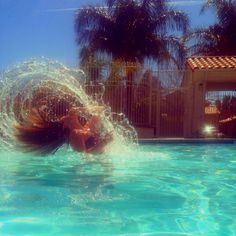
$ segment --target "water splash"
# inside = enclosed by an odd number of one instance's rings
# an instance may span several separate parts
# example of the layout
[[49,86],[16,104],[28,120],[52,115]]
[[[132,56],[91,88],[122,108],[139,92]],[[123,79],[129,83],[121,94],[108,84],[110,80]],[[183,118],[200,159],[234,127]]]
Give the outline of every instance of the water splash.
[[[67,113],[72,106],[78,106],[82,105],[86,107],[97,105],[103,105],[102,95],[104,91],[103,87],[95,96],[88,96],[85,90],[85,75],[82,70],[70,69],[58,62],[42,58],[40,59],[34,59],[18,64],[11,68],[3,72],[0,78],[0,138],[1,136],[0,148],[10,150],[15,148],[14,126],[16,123],[26,119],[33,107],[38,106],[45,107],[47,113],[50,120],[56,120]],[[114,135],[114,142],[109,146],[113,151],[122,145],[125,148],[129,144],[137,143],[137,134],[135,130],[129,123],[124,114],[117,114],[111,111],[111,107],[105,106],[105,109],[101,116],[103,124],[106,130],[112,130]]]

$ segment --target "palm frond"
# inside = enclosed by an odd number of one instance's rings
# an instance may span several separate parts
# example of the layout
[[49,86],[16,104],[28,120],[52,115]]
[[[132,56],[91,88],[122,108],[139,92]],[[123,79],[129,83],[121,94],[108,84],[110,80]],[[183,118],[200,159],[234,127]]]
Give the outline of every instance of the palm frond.
[[220,9],[224,4],[228,2],[228,0],[206,0],[201,9],[200,13],[204,13],[206,10],[213,7],[217,9]]
[[[188,18],[184,13],[170,9],[165,0],[110,0],[106,0],[107,7],[100,9],[97,7],[88,7],[77,13],[76,22],[77,43],[81,44],[81,48],[85,47],[90,49],[93,54],[99,53],[101,55],[112,55],[113,60],[120,60],[144,62],[145,58],[151,58],[160,61],[171,59],[170,53],[174,53],[173,59],[182,55],[182,49],[185,47],[180,47],[179,43],[184,43],[180,40],[178,45],[173,36],[170,36],[169,44],[167,45],[168,38],[171,32],[180,35],[187,31],[188,25]],[[83,56],[82,50],[80,50],[81,56]],[[175,49],[171,51],[170,48]]]
[[166,28],[171,31],[175,30],[176,31],[181,31],[185,34],[189,26],[189,20],[187,15],[182,12],[178,11],[171,10],[163,14],[157,18],[156,22],[156,26],[157,32],[162,29],[166,30]]
[[213,8],[215,11],[217,16],[218,22],[211,26],[205,29],[197,29],[193,32],[192,32],[186,37],[187,41],[193,41],[190,44],[189,50],[191,53],[205,55],[232,55],[236,54],[236,44],[235,46],[236,38],[236,0],[207,0],[203,7],[202,12],[208,8]]

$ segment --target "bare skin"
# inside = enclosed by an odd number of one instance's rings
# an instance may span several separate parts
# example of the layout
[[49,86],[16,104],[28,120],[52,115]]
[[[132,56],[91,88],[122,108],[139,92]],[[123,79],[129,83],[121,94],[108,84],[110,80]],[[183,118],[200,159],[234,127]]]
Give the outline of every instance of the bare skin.
[[[104,152],[104,149],[107,144],[112,141],[112,133],[110,132],[106,134],[103,138],[99,138],[99,129],[101,126],[101,121],[99,117],[97,116],[92,116],[83,126],[80,122],[78,118],[78,113],[81,112],[86,112],[87,110],[88,109],[77,107],[79,108],[72,108],[67,116],[62,117],[61,122],[63,122],[63,124],[65,128],[69,128],[70,130],[69,142],[73,150],[80,152],[83,151],[83,152],[96,154]],[[96,144],[89,148],[86,148],[86,141],[90,138],[91,138],[92,136],[94,140],[97,140]],[[92,109],[97,110],[95,111],[100,111],[105,108],[99,107],[93,107]]]

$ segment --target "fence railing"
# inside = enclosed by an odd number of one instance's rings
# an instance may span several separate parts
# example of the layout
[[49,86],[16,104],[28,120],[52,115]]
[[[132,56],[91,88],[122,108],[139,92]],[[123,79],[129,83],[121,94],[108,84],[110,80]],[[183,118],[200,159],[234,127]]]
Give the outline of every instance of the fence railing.
[[[155,120],[156,114],[156,103],[160,94],[159,84],[149,80],[145,80],[140,83],[127,83],[126,81],[122,81],[109,83],[103,83],[104,89],[102,93],[102,98],[103,102],[111,107],[114,112],[120,113],[124,113],[127,117],[134,125],[139,126],[139,125],[146,126],[154,126],[156,122]],[[98,85],[94,84],[86,84],[85,89],[89,95],[93,96],[98,102],[101,97],[101,87],[101,83]]]
[[[178,137],[183,135],[184,100],[185,90],[180,88],[175,90],[162,88],[159,80],[149,77],[137,83],[130,83],[126,81],[120,81],[103,83],[104,89],[102,98],[104,103],[110,106],[113,112],[124,113],[134,127],[144,127],[153,129],[153,136],[159,136],[163,137],[170,136],[174,136]],[[89,83],[85,85],[85,90],[97,100],[101,99],[101,81],[98,85]]]

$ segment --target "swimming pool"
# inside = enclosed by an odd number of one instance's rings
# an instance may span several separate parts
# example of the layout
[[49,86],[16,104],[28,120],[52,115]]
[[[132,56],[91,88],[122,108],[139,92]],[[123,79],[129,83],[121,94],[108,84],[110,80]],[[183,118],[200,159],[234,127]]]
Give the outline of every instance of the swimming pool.
[[232,144],[158,144],[154,145],[147,144],[139,146],[138,150],[123,153],[117,152],[111,155],[95,156],[87,158],[74,153],[63,150],[59,151],[56,155],[48,157],[39,157],[23,154],[1,152],[0,159],[0,235],[138,235],[203,235],[208,236],[235,235],[236,229],[236,146]]

